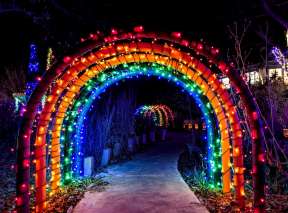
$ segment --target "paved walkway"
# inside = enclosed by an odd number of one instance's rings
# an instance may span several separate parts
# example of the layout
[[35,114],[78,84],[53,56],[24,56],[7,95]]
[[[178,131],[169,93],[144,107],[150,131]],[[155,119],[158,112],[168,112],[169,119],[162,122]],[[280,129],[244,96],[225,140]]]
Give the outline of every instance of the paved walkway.
[[209,212],[202,206],[197,198],[183,180],[177,169],[177,161],[184,144],[169,142],[159,142],[145,153],[141,153],[133,156],[133,160],[124,163],[111,166],[108,169],[108,175],[104,178],[110,183],[105,191],[101,192],[86,192],[85,196],[74,209],[73,213],[180,213],[204,213]]

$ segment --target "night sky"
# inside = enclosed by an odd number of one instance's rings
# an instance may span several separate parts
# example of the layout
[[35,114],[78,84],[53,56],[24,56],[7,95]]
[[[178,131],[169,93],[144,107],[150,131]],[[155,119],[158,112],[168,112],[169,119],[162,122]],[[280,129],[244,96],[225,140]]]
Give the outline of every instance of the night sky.
[[[5,66],[12,64],[22,64],[27,62],[28,48],[30,42],[35,40],[45,46],[60,46],[59,42],[63,43],[72,40],[77,40],[84,35],[97,30],[109,31],[112,27],[116,27],[127,30],[131,30],[133,26],[141,24],[145,26],[146,31],[181,31],[185,34],[197,39],[203,38],[204,40],[221,48],[225,52],[231,44],[227,27],[235,21],[242,22],[246,19],[251,21],[251,26],[247,35],[248,39],[245,45],[252,45],[257,49],[261,49],[265,42],[259,36],[256,32],[265,28],[266,21],[269,26],[269,36],[272,44],[284,46],[285,42],[284,37],[284,29],[280,24],[268,17],[264,10],[260,0],[224,0],[220,1],[204,0],[197,0],[186,1],[180,0],[174,1],[144,0],[140,1],[92,0],[72,0],[68,1],[60,0],[40,0],[36,1],[28,0],[21,0],[17,5],[18,9],[16,11],[6,10],[0,14],[1,37],[0,42],[1,51],[0,64]],[[288,2],[283,0],[269,0],[275,12],[281,15],[284,19],[288,20]],[[5,9],[9,8],[8,0],[5,0],[0,2],[0,8]],[[255,52],[254,55],[259,54]]]

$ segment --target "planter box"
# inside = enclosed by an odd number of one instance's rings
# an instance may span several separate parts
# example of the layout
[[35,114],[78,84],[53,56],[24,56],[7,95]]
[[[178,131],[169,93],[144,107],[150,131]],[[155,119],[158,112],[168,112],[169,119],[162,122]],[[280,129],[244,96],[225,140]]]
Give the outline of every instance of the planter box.
[[121,153],[122,147],[121,143],[118,142],[114,144],[113,149],[113,157],[117,158],[120,157]]
[[128,137],[128,150],[130,153],[134,153],[135,151],[136,145],[136,141],[134,137],[130,137],[129,139]]
[[141,138],[142,145],[143,144],[147,144],[147,138],[146,134],[143,134]]
[[140,136],[136,136],[135,139],[135,143],[137,147],[140,145]]
[[106,148],[103,150],[101,162],[101,166],[107,166],[109,164],[111,156],[112,149],[110,148]]
[[94,169],[94,157],[91,156],[89,157],[84,158],[84,176],[87,177],[91,177],[93,173]]
[[160,137],[161,141],[165,141],[167,137],[167,129],[161,129],[160,132]]
[[156,131],[153,131],[149,132],[149,139],[151,142],[155,142],[156,141],[155,132]]

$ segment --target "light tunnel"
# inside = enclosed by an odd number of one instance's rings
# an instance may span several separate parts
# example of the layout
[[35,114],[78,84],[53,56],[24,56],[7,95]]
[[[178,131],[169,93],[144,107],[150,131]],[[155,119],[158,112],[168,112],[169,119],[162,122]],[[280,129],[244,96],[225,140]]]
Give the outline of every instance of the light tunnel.
[[[93,40],[75,54],[65,57],[62,62],[54,65],[44,76],[32,95],[26,109],[20,129],[18,144],[17,197],[16,205],[19,212],[26,212],[29,206],[30,176],[30,167],[29,162],[31,157],[30,140],[35,147],[34,155],[35,169],[36,211],[41,212],[46,206],[46,192],[47,186],[52,189],[52,194],[59,189],[61,177],[61,134],[63,122],[65,118],[67,110],[81,92],[83,87],[92,79],[105,73],[110,69],[125,64],[137,63],[138,64],[151,63],[166,67],[172,75],[178,73],[184,75],[180,79],[193,84],[192,89],[199,88],[200,94],[206,97],[217,119],[220,135],[223,180],[223,192],[230,192],[231,187],[235,189],[236,199],[240,206],[244,204],[244,173],[242,142],[242,132],[239,119],[236,112],[235,106],[228,92],[217,76],[219,72],[228,77],[233,86],[245,104],[248,112],[253,142],[253,159],[252,166],[254,197],[254,209],[262,209],[264,205],[264,175],[265,155],[263,147],[264,140],[261,122],[258,117],[257,106],[250,91],[242,78],[236,73],[232,73],[231,67],[222,62],[217,61],[216,57],[208,54],[203,46],[186,40],[176,36],[172,37],[140,32],[136,32],[106,38],[98,41]],[[46,148],[50,142],[51,166],[51,182],[47,181]],[[37,107],[44,94],[48,95],[44,107],[36,120]],[[77,124],[83,123],[85,112],[84,108],[77,118]],[[34,143],[32,136],[32,123],[36,123],[37,127]],[[233,149],[232,156],[234,161],[230,164],[230,145]],[[233,181],[232,185],[230,167],[234,167]],[[107,79],[103,79],[103,85],[108,84]]]
[[[60,168],[60,162],[59,160],[58,165],[55,166],[53,160],[53,151],[51,154],[52,159],[51,157],[52,166],[51,164],[52,172],[51,170],[52,175],[51,182],[51,194],[55,192],[59,186],[60,178],[61,178],[60,171],[53,173],[53,166],[57,168]],[[89,102],[85,103],[84,108],[80,113],[79,119],[77,123],[79,124],[77,130],[76,139],[75,143],[78,144],[84,143],[81,140],[82,136],[81,135],[81,131],[83,128],[81,124],[82,124],[88,109],[89,109]],[[61,117],[63,113],[63,109],[58,111],[57,110],[55,117],[55,123],[53,128],[52,129],[52,148],[53,146],[53,135],[54,133],[54,139],[56,139],[58,145],[59,143],[60,145],[58,134],[60,137],[60,132],[58,131],[57,133],[57,129],[62,128],[59,124],[63,122],[63,120]],[[209,129],[208,134],[208,145],[209,143],[208,159],[212,159],[212,154],[213,156],[215,155],[219,157],[220,154],[214,153],[215,150],[212,150],[213,144],[212,133],[211,128],[207,128]],[[59,107],[60,109],[62,105],[60,104],[65,105],[67,102],[66,98],[70,96],[69,91],[62,97],[62,102],[60,102]],[[211,165],[209,168],[211,174],[213,170],[214,171],[222,168],[216,168],[216,164],[214,161],[210,160]],[[222,120],[222,125],[224,125],[228,127],[230,120],[226,118],[228,116],[224,116],[221,121],[219,118],[219,124]],[[203,89],[202,89],[196,84],[192,84],[192,91],[195,90],[200,94],[202,93]],[[224,170],[226,172],[222,172],[226,175],[226,180],[231,177],[230,176],[230,166],[227,166],[228,169]],[[224,188],[226,186],[227,193],[228,189],[230,192],[230,180],[222,183]],[[103,75],[101,75],[99,79],[105,82],[106,87],[109,83],[110,85],[109,79],[103,79]],[[229,159],[227,158],[226,157],[226,162],[221,163],[229,165],[230,164],[230,156],[229,154]],[[229,143],[229,135],[227,130],[225,130],[225,133],[227,133],[226,140],[228,140],[228,145]],[[78,146],[77,153],[81,154],[81,146],[82,145]],[[93,97],[89,100],[95,100],[93,99],[99,94],[96,92],[94,97],[92,96]],[[159,71],[161,70],[155,70],[163,77],[161,72]],[[206,122],[208,125],[211,121],[207,119]],[[70,159],[65,158],[67,163],[69,163]],[[138,73],[140,71],[139,70],[135,72],[134,71],[134,75]],[[180,85],[185,89],[186,85]],[[82,164],[78,164],[78,168],[80,168]],[[65,176],[69,178],[71,176],[66,174]],[[214,176],[210,174],[210,175],[211,180]],[[206,115],[207,111],[207,110],[203,111]],[[206,105],[208,107],[210,106],[207,102]],[[222,114],[226,115],[225,110]],[[183,76],[182,79],[185,79],[185,76]],[[131,69],[129,69],[130,74],[131,73]],[[201,107],[204,104],[200,104]],[[225,148],[228,150],[229,148],[230,147]],[[55,157],[59,158],[59,155]],[[56,186],[54,189],[53,185],[53,183],[55,187]],[[176,84],[179,83],[180,82],[176,82]],[[191,87],[190,89],[190,94],[191,92]],[[230,151],[226,151],[226,153],[229,152]],[[170,74],[172,76],[173,74],[174,73]],[[221,106],[222,110],[224,109]],[[65,166],[65,162],[64,160],[64,164]],[[195,99],[198,100],[199,98]],[[194,94],[193,91],[192,94]],[[55,137],[56,134],[57,137]],[[172,71],[171,69],[170,72]],[[101,91],[100,89],[99,92]]]
[[[78,176],[82,174],[81,169],[81,165],[83,165],[83,161],[81,148],[83,143],[85,143],[85,138],[81,135],[81,131],[85,128],[85,116],[90,108],[94,100],[110,86],[124,79],[131,78],[131,77],[138,78],[142,76],[157,76],[169,80],[187,91],[195,99],[198,106],[202,111],[204,118],[207,123],[208,135],[208,142],[207,146],[210,150],[208,156],[210,168],[210,179],[214,179],[214,173],[221,172],[221,155],[220,140],[217,129],[217,123],[215,123],[213,111],[211,110],[207,101],[203,95],[199,95],[199,88],[193,86],[195,85],[186,83],[182,80],[165,72],[165,67],[154,67],[149,68],[149,66],[134,66],[137,68],[132,72],[127,72],[127,70],[118,70],[118,76],[114,72],[113,76],[107,77],[105,84],[97,84],[97,89],[90,91],[91,83],[86,85],[85,89],[81,93],[81,100],[77,99],[70,107],[70,110],[66,114],[64,121],[67,120],[65,129],[62,133],[61,140],[65,144],[73,141],[74,147],[74,154],[62,157],[69,160],[64,161],[64,168],[69,167],[71,160],[71,155],[73,159],[74,165],[72,166],[74,175]],[[71,179],[72,175],[64,175],[63,179]],[[62,145],[67,149],[73,151],[66,145]],[[220,181],[218,180],[216,185],[220,186]],[[146,72],[140,72],[145,68]],[[65,173],[67,174],[67,169],[64,169]],[[171,112],[169,112],[171,117],[172,117]],[[206,103],[203,103],[204,99]],[[67,162],[67,166],[65,162]]]
[[139,117],[143,117],[145,119],[151,119],[152,116],[154,121],[157,127],[163,127],[167,128],[170,126],[174,126],[174,115],[171,109],[167,106],[163,104],[156,104],[154,105],[143,105],[137,108],[135,114],[135,116]]

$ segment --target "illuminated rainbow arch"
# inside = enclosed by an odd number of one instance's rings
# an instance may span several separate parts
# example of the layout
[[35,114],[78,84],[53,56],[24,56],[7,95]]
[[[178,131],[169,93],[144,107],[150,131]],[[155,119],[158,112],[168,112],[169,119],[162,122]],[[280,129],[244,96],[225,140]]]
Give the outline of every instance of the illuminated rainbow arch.
[[[252,169],[255,210],[263,210],[265,202],[264,183],[265,152],[263,146],[264,142],[263,133],[255,101],[244,80],[226,64],[216,60],[217,49],[205,46],[201,43],[193,42],[183,39],[181,33],[173,33],[169,36],[163,34],[145,33],[142,27],[136,27],[133,33],[116,34],[113,30],[113,35],[104,38],[96,34],[91,34],[89,39],[83,43],[81,48],[74,54],[64,57],[63,61],[53,65],[45,74],[29,100],[20,130],[18,139],[17,172],[17,190],[16,205],[18,212],[29,212],[30,172],[30,162],[32,154],[30,148],[31,141],[35,147],[33,155],[36,171],[35,175],[36,205],[36,212],[42,212],[46,203],[46,189],[47,185],[46,176],[46,146],[51,138],[51,168],[52,179],[49,185],[54,192],[59,188],[61,175],[60,164],[60,139],[62,125],[67,109],[77,96],[81,89],[89,80],[111,68],[124,64],[139,63],[153,63],[161,65],[183,74],[186,79],[196,84],[209,101],[217,118],[221,138],[223,183],[223,192],[229,192],[231,183],[230,174],[230,140],[232,141],[233,153],[234,183],[236,198],[240,205],[243,206],[244,200],[244,180],[243,173],[245,169],[243,165],[242,134],[240,123],[235,107],[226,89],[219,79],[218,73],[227,76],[244,103],[249,116],[251,134],[253,139],[252,148],[253,154]],[[41,102],[41,98],[48,94],[43,110],[39,112],[36,121],[37,108]],[[32,140],[32,125],[35,121],[37,125],[35,140]],[[49,130],[52,120],[54,124],[50,137]]]
[[[176,124],[174,124],[174,120],[175,116],[173,112],[168,106],[161,104],[159,105],[158,105],[160,109],[164,114],[166,118],[165,125],[165,127],[168,127],[169,125],[169,121],[170,119],[170,124],[172,127]],[[210,104],[208,103],[205,105],[208,107],[210,107],[210,105],[207,106],[207,104]],[[206,123],[209,125],[209,122]]]
[[[137,108],[135,114],[137,116],[143,116],[143,118],[146,118],[150,119],[151,117],[152,116],[156,126],[159,127],[163,127],[167,128],[171,124],[172,127],[173,125],[174,119],[174,115],[171,109],[167,106],[163,104],[157,104],[155,105],[144,105]],[[148,112],[149,114],[149,115],[147,114]]]
[[[86,84],[81,90],[76,101],[71,104],[65,115],[62,131],[60,141],[65,150],[70,150],[61,156],[64,161],[63,171],[61,172],[64,179],[62,177],[62,182],[71,181],[71,178],[83,175],[83,163],[82,146],[85,145],[85,139],[81,133],[85,130],[85,118],[87,113],[96,97],[103,92],[110,86],[124,79],[134,78],[138,79],[143,76],[154,76],[165,79],[172,82],[188,92],[196,102],[202,112],[204,119],[207,124],[207,133],[208,137],[207,144],[208,155],[207,157],[208,169],[207,174],[211,183],[211,187],[220,186],[221,184],[219,178],[216,174],[221,172],[221,151],[219,133],[216,128],[217,124],[215,121],[211,108],[204,95],[202,95],[201,90],[198,86],[187,79],[185,83],[185,76],[179,73],[176,76],[176,73],[171,74],[171,69],[154,64],[147,64],[143,63],[140,65],[130,65],[129,70],[125,69],[121,69],[117,67],[117,72],[114,68],[111,72],[107,71],[105,75],[105,83],[103,83],[103,75],[96,76],[93,81]],[[170,108],[164,105],[159,105],[159,109],[164,108],[167,114],[167,119],[169,116],[173,126],[174,115]],[[73,161],[73,165],[71,169],[71,157]],[[73,148],[71,148],[71,144],[74,144]],[[95,87],[95,91],[91,89]],[[160,110],[157,111],[160,115]],[[169,121],[165,124],[167,125]]]

